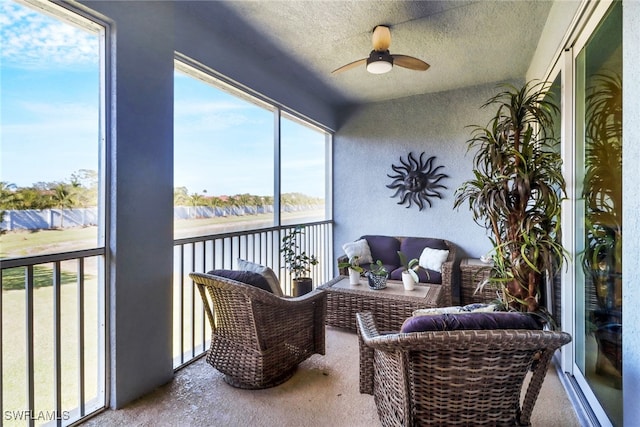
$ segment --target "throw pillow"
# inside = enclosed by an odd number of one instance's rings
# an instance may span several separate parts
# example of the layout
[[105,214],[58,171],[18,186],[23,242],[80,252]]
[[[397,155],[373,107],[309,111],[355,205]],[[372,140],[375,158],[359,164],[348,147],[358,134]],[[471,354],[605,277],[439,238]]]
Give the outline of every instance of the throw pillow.
[[482,312],[492,312],[497,311],[497,304],[491,304],[475,303],[473,304],[469,304],[465,306],[454,306],[433,308],[421,309],[414,310],[412,313],[413,316],[434,315],[455,313]]
[[261,275],[265,278],[267,282],[270,286],[272,292],[277,296],[281,297],[284,295],[280,286],[279,279],[271,268],[252,262],[239,258],[238,259],[238,269],[257,273]]
[[373,261],[368,243],[366,239],[361,239],[354,242],[345,243],[342,247],[350,261],[354,256],[358,256],[360,264],[366,264],[373,263]]
[[422,268],[433,270],[437,272],[441,272],[441,268],[443,263],[447,260],[449,254],[449,250],[433,249],[429,247],[425,247],[422,252],[419,259],[419,264]]
[[269,284],[265,278],[260,274],[251,271],[219,269],[210,271],[206,274],[209,274],[233,280],[262,289],[270,293],[273,293]]

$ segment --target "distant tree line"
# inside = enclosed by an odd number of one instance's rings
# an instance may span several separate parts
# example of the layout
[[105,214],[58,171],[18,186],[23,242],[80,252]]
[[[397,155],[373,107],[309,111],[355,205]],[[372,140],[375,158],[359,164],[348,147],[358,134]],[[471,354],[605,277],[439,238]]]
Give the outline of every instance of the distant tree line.
[[[0,182],[0,223],[4,217],[7,210],[32,210],[84,208],[97,206],[98,196],[98,172],[91,170],[81,169],[72,174],[68,180],[51,182],[38,182],[29,187],[19,187],[12,183]],[[205,189],[202,194],[196,193],[190,193],[186,187],[177,187],[174,191],[174,206],[204,206],[216,208],[254,207],[259,208],[274,205],[274,197],[253,195],[248,193],[225,196],[208,196]],[[306,195],[301,193],[294,192],[281,194],[281,206],[302,206],[318,205],[324,203],[323,199]]]
[[[257,208],[274,205],[274,196],[264,196],[252,195],[248,193],[226,196],[222,195],[218,196],[206,196],[206,189],[202,194],[196,193],[190,193],[186,187],[178,187],[174,189],[174,206],[204,206],[216,208],[227,208],[251,206]],[[300,193],[295,192],[291,193],[283,193],[281,196],[281,205],[296,205],[300,206],[311,205],[316,205],[324,203],[324,199],[310,196]]]
[[71,175],[67,181],[45,182],[38,182],[29,187],[18,187],[14,184],[0,181],[0,210],[22,210],[33,209],[37,210],[57,208],[64,209],[92,207],[97,205],[98,195],[98,176],[96,171],[81,169]]

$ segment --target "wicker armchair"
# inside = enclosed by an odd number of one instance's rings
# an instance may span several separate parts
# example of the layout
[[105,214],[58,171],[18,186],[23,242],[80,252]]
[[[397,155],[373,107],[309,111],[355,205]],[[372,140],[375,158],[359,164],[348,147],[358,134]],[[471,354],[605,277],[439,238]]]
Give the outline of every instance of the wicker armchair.
[[211,344],[207,357],[207,362],[224,374],[224,380],[235,388],[256,389],[272,387],[282,383],[292,376],[298,364],[313,354],[325,354],[325,331],[326,301],[324,291],[314,291],[299,298],[284,298],[243,283],[209,274],[191,273],[190,276],[199,290],[212,330]]
[[[463,426],[530,425],[530,417],[554,351],[572,339],[568,333],[536,330],[468,330],[387,334],[379,334],[372,314],[368,312],[356,315],[360,344],[360,392],[374,395],[379,416],[383,426],[420,426],[424,425]],[[521,393],[526,375],[531,370],[532,375],[521,406]]]

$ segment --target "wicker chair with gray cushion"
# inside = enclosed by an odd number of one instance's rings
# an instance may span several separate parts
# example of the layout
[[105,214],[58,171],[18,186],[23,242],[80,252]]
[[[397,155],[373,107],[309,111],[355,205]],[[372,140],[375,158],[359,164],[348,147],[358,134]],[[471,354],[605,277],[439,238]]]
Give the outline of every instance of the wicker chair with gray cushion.
[[325,354],[325,331],[326,301],[324,291],[314,291],[299,298],[283,298],[255,286],[212,274],[193,273],[189,274],[199,290],[212,330],[211,344],[207,357],[207,362],[224,374],[224,380],[234,387],[256,389],[272,387],[282,383],[292,376],[298,364],[313,354]]
[[[492,330],[456,330],[379,334],[371,312],[357,314],[357,323],[360,342],[360,392],[373,394],[382,426],[423,426],[431,425],[454,426],[499,426],[530,425],[530,417],[554,351],[572,339],[568,333],[537,330],[500,329]],[[527,389],[523,390],[524,379],[531,370],[532,374]],[[521,406],[521,392],[525,393]]]

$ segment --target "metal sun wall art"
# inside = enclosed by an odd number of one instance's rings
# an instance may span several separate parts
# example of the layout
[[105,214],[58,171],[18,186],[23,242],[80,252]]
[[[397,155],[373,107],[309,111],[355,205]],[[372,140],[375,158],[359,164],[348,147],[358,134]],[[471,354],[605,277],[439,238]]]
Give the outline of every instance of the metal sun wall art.
[[417,160],[410,152],[405,162],[401,156],[399,160],[401,164],[397,166],[392,164],[392,169],[397,173],[394,175],[387,174],[388,177],[394,179],[392,183],[385,187],[396,190],[392,197],[400,197],[400,201],[396,204],[402,204],[407,203],[406,209],[410,207],[415,203],[422,211],[426,202],[431,208],[432,204],[430,198],[435,197],[442,198],[439,189],[446,189],[447,187],[439,183],[443,179],[449,176],[437,171],[445,166],[432,167],[435,156],[430,157],[424,161],[425,152],[422,152]]

